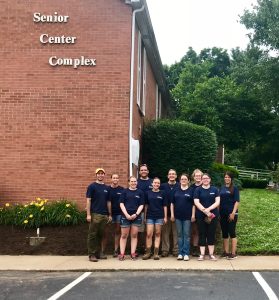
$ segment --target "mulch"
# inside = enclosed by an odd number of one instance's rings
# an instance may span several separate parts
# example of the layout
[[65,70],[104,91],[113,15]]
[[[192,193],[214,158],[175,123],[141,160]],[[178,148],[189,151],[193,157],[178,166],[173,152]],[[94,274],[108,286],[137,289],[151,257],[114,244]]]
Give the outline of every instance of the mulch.
[[88,224],[80,224],[82,225],[59,227],[44,227],[40,229],[40,236],[46,237],[45,242],[37,246],[30,246],[29,241],[29,237],[36,237],[36,229],[26,229],[18,227],[8,226],[0,226],[0,255],[42,255],[40,254],[48,255],[87,255],[87,246],[86,244],[88,228]]

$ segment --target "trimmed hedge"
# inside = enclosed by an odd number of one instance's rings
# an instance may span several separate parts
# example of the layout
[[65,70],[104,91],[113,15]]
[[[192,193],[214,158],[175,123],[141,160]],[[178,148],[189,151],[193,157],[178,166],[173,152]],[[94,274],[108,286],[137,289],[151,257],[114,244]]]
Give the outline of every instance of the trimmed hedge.
[[150,176],[152,177],[157,176],[165,179],[169,169],[174,168],[179,175],[183,172],[191,173],[196,168],[203,170],[209,169],[215,159],[217,150],[217,143],[215,133],[207,127],[197,125],[183,121],[175,120],[166,120],[154,121],[147,123],[143,131],[143,162],[148,164],[150,168]]
[[265,189],[267,187],[268,183],[268,181],[266,180],[261,180],[245,178],[243,178],[241,179],[242,183],[242,187],[244,188],[248,188]]
[[234,178],[238,178],[239,176],[239,171],[236,169],[230,166],[223,164],[215,162],[214,162],[210,168],[210,172],[216,172],[224,174],[227,170],[228,171],[233,174]]
[[243,187],[242,186],[242,182],[238,179],[239,173],[236,169],[230,166],[214,162],[210,168],[208,172],[210,175],[212,179],[212,184],[218,187],[222,187],[220,186],[224,185],[224,174],[227,170],[228,171],[232,173],[234,177],[233,180],[235,185],[239,188]]

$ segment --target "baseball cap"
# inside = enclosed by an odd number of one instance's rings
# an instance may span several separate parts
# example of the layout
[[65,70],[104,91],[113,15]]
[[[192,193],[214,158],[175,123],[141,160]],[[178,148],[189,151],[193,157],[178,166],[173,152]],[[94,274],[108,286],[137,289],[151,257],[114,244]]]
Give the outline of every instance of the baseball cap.
[[95,172],[96,175],[98,172],[102,172],[105,173],[105,170],[102,168],[97,168]]

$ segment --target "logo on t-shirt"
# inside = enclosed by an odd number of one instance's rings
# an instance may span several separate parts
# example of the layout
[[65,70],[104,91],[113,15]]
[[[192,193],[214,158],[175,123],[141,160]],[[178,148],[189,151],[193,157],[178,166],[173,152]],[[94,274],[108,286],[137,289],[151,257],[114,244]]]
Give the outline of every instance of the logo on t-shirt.
[[109,191],[105,190],[103,191],[106,193]]
[[185,194],[186,197],[190,197],[190,195],[189,194]]
[[215,195],[215,193],[213,192],[211,192],[210,195]]
[[121,195],[121,192],[117,192],[117,195]]
[[137,195],[134,197],[139,198],[141,197]]
[[164,199],[160,196],[157,196],[158,199]]

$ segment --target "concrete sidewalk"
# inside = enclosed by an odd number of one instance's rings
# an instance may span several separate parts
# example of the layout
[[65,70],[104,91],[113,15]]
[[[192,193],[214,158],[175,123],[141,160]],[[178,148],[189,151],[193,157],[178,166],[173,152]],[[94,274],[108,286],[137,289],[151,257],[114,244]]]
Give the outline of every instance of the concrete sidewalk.
[[149,271],[161,271],[204,270],[215,270],[238,271],[279,271],[279,256],[240,256],[234,260],[229,260],[221,258],[216,261],[209,261],[207,257],[203,262],[197,261],[197,257],[191,257],[189,261],[177,261],[175,257],[162,258],[156,262],[152,259],[143,261],[141,257],[136,261],[132,261],[128,255],[124,261],[120,261],[116,258],[108,257],[108,260],[100,260],[97,262],[89,262],[87,256],[49,256],[45,255],[39,256],[12,256],[4,255],[0,257],[0,271],[6,271],[10,270],[21,271]]

